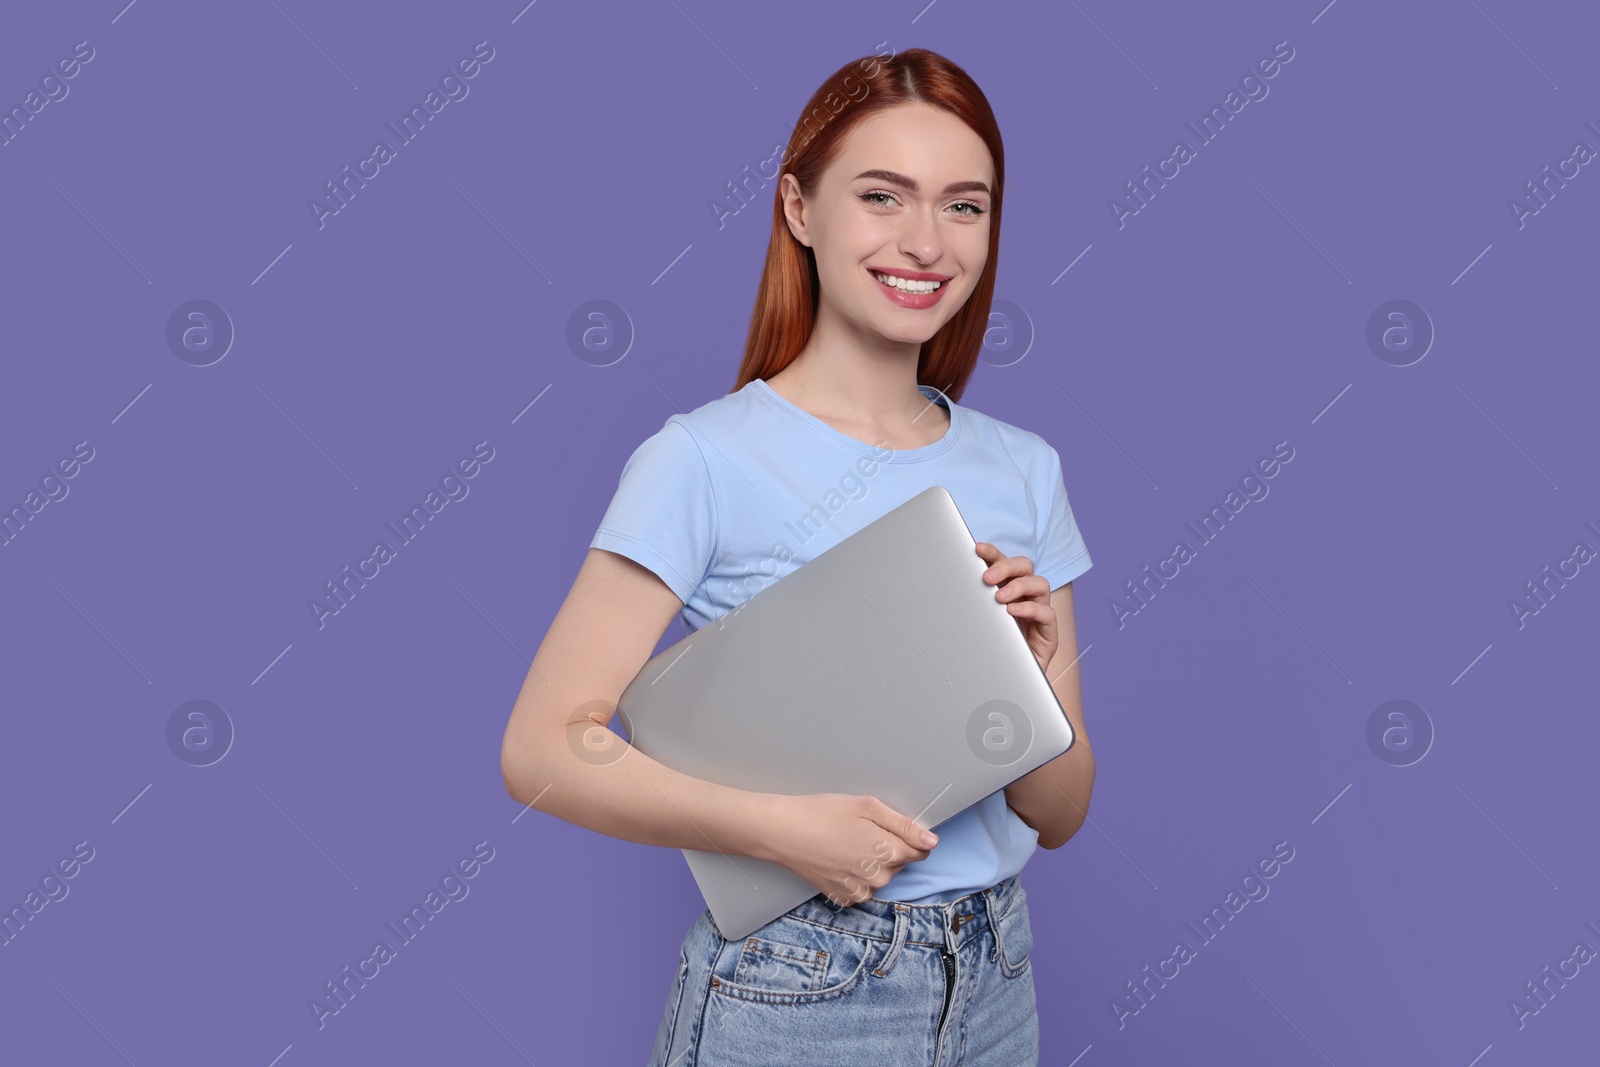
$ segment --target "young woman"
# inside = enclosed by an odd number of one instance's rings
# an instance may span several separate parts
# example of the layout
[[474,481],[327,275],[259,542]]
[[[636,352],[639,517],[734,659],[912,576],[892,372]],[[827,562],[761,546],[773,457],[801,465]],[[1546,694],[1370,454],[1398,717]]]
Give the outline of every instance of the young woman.
[[[506,787],[514,799],[604,834],[665,847],[721,850],[781,863],[818,888],[818,894],[737,943],[724,939],[706,910],[687,931],[651,1065],[946,1064],[1013,1066],[1037,1063],[1038,1033],[1027,898],[1017,876],[1037,846],[1059,848],[1085,820],[1095,769],[1082,718],[1071,583],[1091,562],[1068,503],[1058,453],[1039,436],[956,403],[978,358],[993,292],[1004,181],[1002,140],[986,98],[965,72],[940,55],[919,49],[847,64],[821,85],[804,112],[775,189],[772,238],[734,391],[667,422],[633,453],[573,585],[540,646],[509,720],[502,756]],[[1017,620],[1078,736],[1072,750],[940,824],[938,835],[870,796],[754,794],[670,771],[606,730],[621,692],[649,657],[675,613],[698,629],[925,488],[946,486],[972,529],[993,538],[976,546],[997,597]]]

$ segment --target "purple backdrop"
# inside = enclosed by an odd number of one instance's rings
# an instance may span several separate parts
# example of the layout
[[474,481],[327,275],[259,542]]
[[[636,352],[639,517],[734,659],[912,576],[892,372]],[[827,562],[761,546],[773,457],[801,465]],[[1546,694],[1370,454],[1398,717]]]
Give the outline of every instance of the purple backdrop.
[[[992,343],[962,402],[1042,434],[1057,448],[1095,567],[1076,583],[1086,719],[1100,770],[1089,826],[1027,867],[1045,1064],[1498,1065],[1591,1061],[1600,1031],[1600,880],[1593,834],[1600,518],[1593,411],[1600,92],[1593,15],[1570,5],[1304,3],[823,5],[802,11],[696,0],[634,5],[110,2],[8,9],[0,37],[0,187],[5,199],[0,595],[6,603],[0,1060],[92,1064],[643,1063],[699,896],[681,858],[526,812],[503,792],[497,750],[513,698],[634,446],[664,423],[730,388],[765,247],[772,191],[758,176],[821,77],[870,52],[929,46],[964,65],[988,93],[1006,135],[1010,183]],[[382,939],[395,954],[334,1012],[311,1005]],[[408,942],[390,928],[431,890],[449,902]],[[407,141],[391,129],[432,89],[444,106]],[[432,490],[443,506],[409,541],[390,529]],[[369,577],[341,606],[324,586],[363,566]],[[1250,476],[1275,447],[1293,455],[1269,479]],[[1277,847],[1273,878],[1246,877]]]

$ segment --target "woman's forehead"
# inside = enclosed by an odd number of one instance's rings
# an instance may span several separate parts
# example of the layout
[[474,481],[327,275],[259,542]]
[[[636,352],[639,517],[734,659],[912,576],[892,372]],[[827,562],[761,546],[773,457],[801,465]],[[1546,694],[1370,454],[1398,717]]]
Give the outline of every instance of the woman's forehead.
[[909,177],[924,189],[941,190],[947,183],[976,180],[993,186],[993,166],[987,147],[975,132],[951,112],[927,105],[902,105],[875,113],[858,124],[845,139],[840,153],[830,169],[847,169],[851,175],[870,169],[890,171]]

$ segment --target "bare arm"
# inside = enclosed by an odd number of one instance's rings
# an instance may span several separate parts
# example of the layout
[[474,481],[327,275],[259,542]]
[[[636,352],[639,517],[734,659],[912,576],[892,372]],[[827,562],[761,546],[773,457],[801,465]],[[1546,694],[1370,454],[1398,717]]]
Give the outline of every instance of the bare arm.
[[1077,833],[1086,819],[1095,776],[1095,762],[1083,721],[1078,648],[1073,607],[1071,582],[1051,591],[1050,602],[1056,614],[1059,640],[1056,652],[1045,673],[1075,733],[1073,748],[1005,787],[1007,802],[1023,821],[1039,833],[1039,846],[1055,850]]
[[674,771],[624,743],[619,735],[602,736],[589,731],[607,726],[621,694],[647,660],[682,602],[656,574],[624,556],[591,547],[569,592],[538,649],[510,715],[502,745],[502,774],[511,797],[569,822],[610,836],[650,845],[718,851],[778,861],[770,845],[784,796],[725,787]]

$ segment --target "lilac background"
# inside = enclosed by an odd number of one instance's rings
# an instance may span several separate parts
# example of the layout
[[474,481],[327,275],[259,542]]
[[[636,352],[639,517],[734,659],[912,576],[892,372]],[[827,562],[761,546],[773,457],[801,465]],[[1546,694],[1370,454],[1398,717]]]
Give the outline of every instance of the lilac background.
[[[524,811],[502,791],[497,751],[513,698],[635,444],[732,384],[768,231],[771,185],[720,227],[708,203],[769,156],[822,76],[884,43],[944,51],[985,87],[1006,134],[1010,179],[998,296],[1020,309],[962,402],[1043,434],[1058,448],[1095,567],[1076,583],[1086,718],[1100,769],[1090,827],[1028,865],[1045,1064],[1227,1063],[1494,1066],[1593,1061],[1600,974],[1588,965],[1519,1030],[1507,1000],[1583,941],[1600,950],[1600,880],[1593,839],[1599,579],[1588,566],[1520,628],[1507,603],[1580,540],[1600,548],[1594,416],[1596,165],[1588,165],[1520,229],[1507,201],[1581,139],[1600,149],[1596,17],[1575,5],[1306,3],[813,5],[803,11],[697,0],[632,5],[184,3],[11,5],[0,27],[0,102],[9,110],[80,39],[97,54],[0,155],[4,199],[0,502],[8,511],[81,439],[95,455],[0,553],[6,619],[0,904],[9,910],[81,839],[95,855],[0,953],[0,1060],[86,1064],[643,1063],[686,929],[703,905],[681,858]],[[469,88],[320,230],[306,204],[481,39],[496,50]],[[495,856],[426,930],[320,1030],[307,1004],[480,840]],[[321,629],[306,605],[482,439],[495,456],[421,535]],[[1296,57],[1122,229],[1106,204],[1283,39]],[[1119,623],[1110,605],[1280,440],[1295,459],[1138,614]],[[1216,939],[1121,1027],[1111,1004],[1280,840],[1296,855]],[[1395,297],[1421,305],[1438,333],[1425,359],[1396,368],[1367,346],[1368,316]],[[196,368],[167,345],[167,319],[194,298],[221,305],[237,334],[225,359]],[[1420,763],[1390,766],[1367,741],[1368,718],[1392,698],[1419,704],[1436,735]],[[223,760],[195,768],[168,746],[174,710],[196,698],[220,705],[235,734]],[[574,352],[567,324],[593,298],[624,310],[612,355]]]

